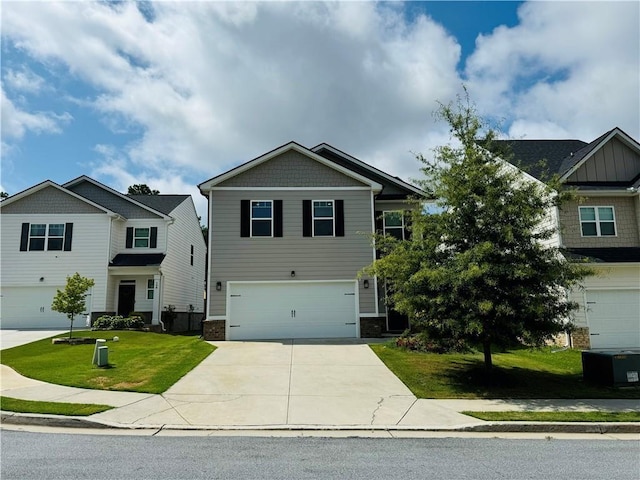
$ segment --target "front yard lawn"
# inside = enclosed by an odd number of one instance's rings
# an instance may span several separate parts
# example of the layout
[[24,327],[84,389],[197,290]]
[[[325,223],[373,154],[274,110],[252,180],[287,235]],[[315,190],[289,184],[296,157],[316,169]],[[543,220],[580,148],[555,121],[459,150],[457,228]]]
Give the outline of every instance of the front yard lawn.
[[584,382],[582,378],[581,352],[576,350],[554,351],[550,348],[536,350],[521,348],[493,354],[494,372],[489,379],[484,370],[482,353],[452,354],[418,353],[397,348],[391,343],[370,345],[373,350],[394,374],[398,376],[418,398],[465,398],[469,399],[498,398],[564,399],[640,398],[640,388],[612,388],[593,386]]
[[482,420],[491,421],[524,421],[549,422],[640,422],[640,412],[603,412],[599,411],[577,412],[551,412],[515,411],[493,412],[485,412],[463,411],[462,413]]
[[[51,339],[46,339],[2,351],[0,362],[27,377],[51,383],[83,388],[142,392],[147,393],[162,393],[214,351],[215,347],[200,339],[197,335],[185,336],[133,331],[78,331],[73,336],[79,336],[108,339],[106,344],[109,348],[109,367],[99,368],[92,364],[94,344],[82,345],[52,344]],[[119,336],[119,342],[112,341],[114,336]]]
[[2,396],[0,399],[0,410],[7,411],[25,413],[51,414],[58,415],[87,416],[114,408],[106,405],[67,403],[23,400]]

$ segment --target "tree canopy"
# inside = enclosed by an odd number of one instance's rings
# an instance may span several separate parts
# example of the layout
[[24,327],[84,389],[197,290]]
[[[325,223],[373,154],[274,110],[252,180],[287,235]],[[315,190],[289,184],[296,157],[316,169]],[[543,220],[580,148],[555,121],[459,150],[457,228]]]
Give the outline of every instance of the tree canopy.
[[128,195],[158,195],[160,192],[154,189],[152,190],[148,185],[144,184],[135,184],[128,187]]
[[85,302],[88,290],[94,286],[94,280],[81,276],[77,271],[74,275],[67,277],[66,285],[64,290],[57,290],[52,303],[51,310],[66,314],[70,321],[70,328],[69,337],[72,337],[73,323],[75,316],[84,312],[86,307]]
[[548,216],[570,193],[560,189],[556,178],[546,185],[526,178],[523,173],[492,153],[489,147],[496,134],[476,114],[467,97],[452,105],[441,105],[437,116],[448,123],[455,144],[437,148],[432,159],[417,154],[424,176],[420,185],[438,203],[438,213],[428,213],[423,206],[412,210],[412,236],[408,242],[380,236],[377,240],[382,256],[368,269],[387,283],[389,300],[397,311],[407,314],[414,325],[419,324],[433,338],[455,339],[483,347],[486,369],[492,368],[491,346],[508,346],[520,341],[537,346],[567,328],[567,319],[577,306],[567,298],[566,291],[575,287],[590,271],[583,266],[566,261],[558,248],[550,242],[556,232]]

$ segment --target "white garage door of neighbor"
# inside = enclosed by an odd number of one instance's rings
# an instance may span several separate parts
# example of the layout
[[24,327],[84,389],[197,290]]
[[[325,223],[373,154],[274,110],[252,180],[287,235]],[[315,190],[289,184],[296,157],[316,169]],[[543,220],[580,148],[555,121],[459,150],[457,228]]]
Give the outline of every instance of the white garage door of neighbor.
[[300,338],[349,338],[357,337],[357,306],[358,298],[355,281],[317,282],[304,282],[251,283],[229,282],[227,298],[228,306],[227,331],[227,339],[233,340]]
[[586,290],[587,314],[590,335],[591,349],[640,349],[640,288],[631,290]]
[[[57,289],[62,289],[65,285],[57,287],[44,286],[32,287],[3,287],[0,291],[0,326],[5,329],[14,329],[43,328],[48,329],[69,328],[70,323],[66,315],[51,310],[51,305]],[[73,327],[86,325],[84,317],[77,316]]]

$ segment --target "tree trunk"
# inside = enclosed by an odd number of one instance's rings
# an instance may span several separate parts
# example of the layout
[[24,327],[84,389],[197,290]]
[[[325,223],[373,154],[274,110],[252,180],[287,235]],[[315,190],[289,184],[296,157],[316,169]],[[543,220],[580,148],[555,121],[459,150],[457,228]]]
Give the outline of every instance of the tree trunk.
[[483,342],[484,360],[485,366],[485,370],[488,372],[492,371],[492,367],[493,367],[492,363],[491,348],[491,341],[485,339]]
[[71,317],[70,322],[70,329],[69,336],[70,340],[72,338],[73,322],[73,317]]

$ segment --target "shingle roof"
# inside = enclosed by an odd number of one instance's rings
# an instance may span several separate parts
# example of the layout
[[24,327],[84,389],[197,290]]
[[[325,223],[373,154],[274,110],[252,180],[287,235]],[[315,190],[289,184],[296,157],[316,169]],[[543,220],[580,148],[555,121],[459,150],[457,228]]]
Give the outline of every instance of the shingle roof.
[[[589,152],[587,148],[590,144],[580,140],[565,139],[567,140],[495,140],[490,150],[499,155],[506,155],[506,159],[536,178],[544,181],[548,179],[554,174],[561,174],[565,172],[579,161],[576,157],[579,151],[582,159]],[[543,159],[545,164],[540,164]]]
[[188,195],[157,194],[159,195],[126,195],[134,200],[158,211],[168,215],[180,204],[190,196]]
[[110,266],[159,266],[165,258],[165,254],[117,254],[109,265]]
[[570,259],[581,260],[585,260],[592,263],[631,263],[640,262],[640,247],[615,247],[613,248],[568,248],[564,250],[565,255]]

